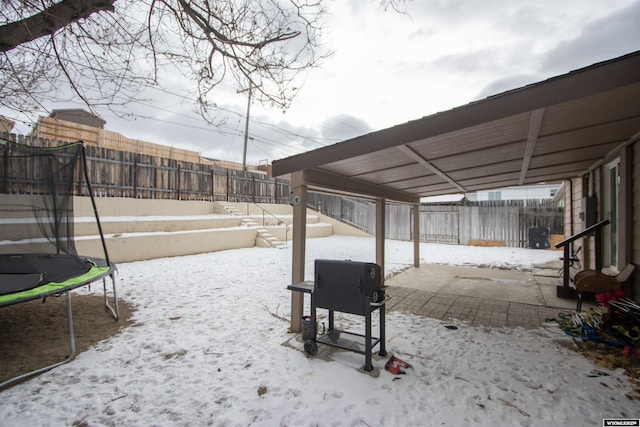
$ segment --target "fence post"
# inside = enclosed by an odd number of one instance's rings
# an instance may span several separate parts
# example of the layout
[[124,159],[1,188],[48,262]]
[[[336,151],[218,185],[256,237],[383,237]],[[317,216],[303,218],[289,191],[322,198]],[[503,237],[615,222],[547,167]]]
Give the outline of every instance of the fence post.
[[273,203],[278,203],[278,185],[277,178],[272,178],[274,183],[274,189],[273,193],[274,197]]
[[138,156],[137,152],[134,156],[133,169],[133,197],[136,198],[138,197],[138,183],[137,185],[138,179]]
[[212,202],[215,201],[215,170],[213,167],[211,170],[211,200]]
[[3,156],[3,171],[4,171],[2,179],[3,179],[2,188],[2,192],[5,193],[9,193],[8,188],[8,160],[9,148],[9,144],[4,145]]
[[181,188],[181,165],[179,164],[177,164],[177,178],[176,182],[177,188],[177,200],[181,200],[181,196],[180,192]]
[[[75,175],[74,179],[76,183],[76,189],[71,191],[76,194],[80,196],[81,195],[83,186],[82,185],[83,171],[86,175],[84,176],[89,176],[89,171],[82,170],[87,167],[88,162],[83,162],[81,158],[78,158],[76,162],[80,166],[75,168]],[[83,144],[83,149],[87,150],[86,148]],[[85,155],[86,157],[86,150]]]
[[255,204],[256,200],[256,189],[255,178],[255,174],[252,173],[251,175],[252,185],[252,200]]

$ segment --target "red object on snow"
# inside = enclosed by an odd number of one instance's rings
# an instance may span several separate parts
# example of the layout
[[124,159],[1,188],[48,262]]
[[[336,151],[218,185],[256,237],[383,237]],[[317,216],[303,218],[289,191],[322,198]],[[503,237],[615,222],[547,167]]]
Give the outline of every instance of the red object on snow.
[[412,367],[410,364],[392,355],[385,365],[385,369],[391,373],[396,375],[400,374],[404,374],[406,373],[403,369]]

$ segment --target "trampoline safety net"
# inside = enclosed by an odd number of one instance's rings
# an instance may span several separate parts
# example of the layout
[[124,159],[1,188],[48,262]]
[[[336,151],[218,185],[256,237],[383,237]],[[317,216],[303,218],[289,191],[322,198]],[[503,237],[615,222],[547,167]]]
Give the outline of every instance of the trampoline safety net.
[[74,240],[73,198],[74,180],[82,181],[76,174],[78,164],[81,158],[83,145],[79,143],[68,144],[57,147],[34,147],[0,140],[2,151],[2,160],[0,164],[0,196],[4,199],[0,206],[0,221],[11,226],[3,227],[2,239],[12,244],[0,244],[0,253],[39,253],[77,255]]
[[[38,295],[38,290],[31,294],[20,294],[11,299],[5,296],[31,289],[38,288],[49,283],[67,284],[63,288],[82,285],[85,281],[68,282],[69,279],[84,277],[93,269],[96,278],[104,272],[95,267],[111,267],[97,212],[94,205],[95,220],[102,244],[104,259],[79,256],[75,245],[74,232],[74,189],[85,184],[91,196],[91,190],[86,171],[86,161],[82,142],[70,143],[54,147],[43,147],[26,145],[0,139],[0,306],[10,303],[16,303]],[[47,288],[40,288],[44,293]]]

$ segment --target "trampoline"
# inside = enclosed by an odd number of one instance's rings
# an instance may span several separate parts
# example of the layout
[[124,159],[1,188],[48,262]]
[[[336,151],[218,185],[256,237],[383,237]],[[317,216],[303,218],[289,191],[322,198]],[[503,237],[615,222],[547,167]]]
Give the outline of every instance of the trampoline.
[[[80,142],[53,147],[35,147],[0,139],[2,154],[0,169],[0,308],[33,300],[64,296],[69,336],[69,355],[63,360],[0,382],[0,389],[32,376],[42,373],[69,362],[75,358],[75,341],[71,303],[71,290],[102,280],[105,307],[116,321],[119,317],[116,293],[116,266],[110,262],[108,253],[89,179],[84,145]],[[86,187],[92,203],[97,231],[100,235],[103,257],[79,256],[75,246],[74,230],[73,198],[74,187]],[[83,174],[77,173],[78,168],[85,170]]]

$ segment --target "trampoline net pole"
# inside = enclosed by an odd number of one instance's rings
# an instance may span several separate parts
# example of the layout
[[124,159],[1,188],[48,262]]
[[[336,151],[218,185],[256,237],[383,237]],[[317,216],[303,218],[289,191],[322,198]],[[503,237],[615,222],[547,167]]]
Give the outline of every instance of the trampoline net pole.
[[99,232],[102,245],[106,261],[108,265],[110,265],[110,261],[108,252],[99,216],[97,207],[94,196],[89,177],[88,170],[88,164],[86,156],[86,150],[84,144],[82,144],[82,152],[83,166],[85,181],[92,205],[93,210]]

